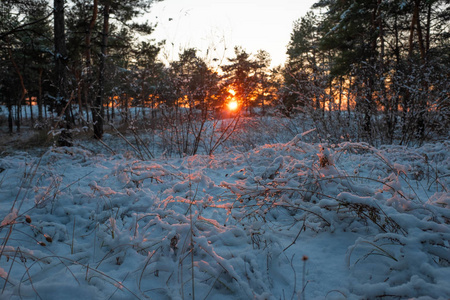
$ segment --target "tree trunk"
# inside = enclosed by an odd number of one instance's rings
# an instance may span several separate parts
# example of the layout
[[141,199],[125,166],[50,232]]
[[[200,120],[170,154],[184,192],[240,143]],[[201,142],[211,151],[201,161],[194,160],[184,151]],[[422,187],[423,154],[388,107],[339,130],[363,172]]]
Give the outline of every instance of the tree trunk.
[[13,132],[13,118],[12,105],[10,99],[7,103],[8,113],[8,131],[11,136]]
[[[57,104],[57,111],[59,115],[64,114],[65,124],[66,129],[69,130],[71,126],[70,111],[67,106],[67,87],[66,64],[67,54],[65,38],[64,9],[64,0],[54,0],[54,35],[55,57],[56,94]],[[70,132],[63,130],[59,138],[58,143],[61,146],[72,146]]]
[[20,132],[20,124],[21,126],[20,120],[21,114],[20,116],[21,108],[21,104],[25,97],[26,93],[26,89],[24,83],[23,77],[18,66],[17,65],[14,59],[10,45],[8,48],[8,52],[10,57],[11,62],[19,78],[21,86],[21,95],[17,102],[16,119],[16,124],[17,132]]
[[107,52],[107,48],[109,29],[109,25],[110,3],[106,1],[103,13],[103,26],[101,48],[100,61],[98,83],[99,86],[97,96],[95,100],[94,107],[94,137],[97,139],[101,139],[103,135],[103,125],[104,113],[103,102],[105,83],[105,68]]
[[351,109],[350,105],[352,94],[351,87],[352,89],[352,77],[349,77],[348,80],[347,97],[347,124],[348,128],[350,128],[351,118]]
[[427,55],[430,48],[430,40],[431,22],[432,5],[431,1],[428,5],[427,16],[426,31],[425,50],[426,55]]
[[29,99],[29,103],[30,115],[30,119],[32,125],[34,123],[33,108],[32,101],[32,97],[27,98]]
[[425,46],[423,37],[422,28],[420,20],[420,0],[415,0],[414,15],[416,16],[415,20],[416,24],[416,28],[418,37],[420,55],[421,57],[422,63],[424,63],[426,54],[425,51]]
[[[85,54],[85,58],[86,74],[83,86],[84,94],[86,109],[86,122],[89,122],[89,117],[90,103],[94,103],[94,91],[92,69],[92,50],[91,41],[92,33],[94,29],[98,14],[98,0],[94,0],[93,5],[93,10],[91,19],[88,25],[87,32],[85,38],[85,43],[86,49]],[[94,116],[96,112],[92,108],[92,115]]]
[[43,69],[42,67],[39,71],[39,90],[37,99],[38,111],[38,121],[41,122],[42,122],[43,117],[42,108],[43,105],[42,100],[42,81]]
[[[415,0],[414,14],[416,15],[415,21],[416,23],[416,27],[418,39],[419,48],[421,61],[422,68],[426,63],[426,56],[425,43],[423,37],[422,29],[420,19],[420,0]],[[425,97],[420,97],[418,105],[418,114],[416,123],[419,136],[421,143],[424,139],[425,135],[425,118],[424,114],[426,109],[426,101]],[[426,80],[423,80],[422,84],[423,92],[422,90],[424,96],[427,93],[428,87]]]
[[60,107],[67,99],[67,95],[66,88],[67,90],[66,71],[66,61],[67,53],[65,41],[65,35],[64,12],[64,0],[54,0],[54,40],[55,54],[55,70],[57,94],[56,98]]

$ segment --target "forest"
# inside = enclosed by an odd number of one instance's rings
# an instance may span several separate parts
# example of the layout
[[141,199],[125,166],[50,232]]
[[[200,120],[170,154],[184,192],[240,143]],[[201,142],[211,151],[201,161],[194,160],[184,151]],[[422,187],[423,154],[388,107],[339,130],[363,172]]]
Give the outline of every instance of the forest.
[[[62,1],[54,1],[54,11],[49,1],[2,1],[1,26],[1,71],[0,99],[4,112],[1,116],[0,126],[7,127],[9,133],[20,132],[23,126],[32,129],[58,130],[68,136],[75,128],[87,128],[96,139],[101,139],[105,129],[117,119],[126,128],[132,122],[145,123],[151,130],[174,128],[178,130],[192,120],[202,123],[212,119],[221,119],[231,99],[239,103],[239,114],[291,117],[300,113],[310,117],[318,131],[334,141],[342,136],[374,144],[419,144],[447,133],[449,126],[449,5],[448,1],[318,1],[307,14],[294,24],[287,50],[288,58],[284,66],[270,68],[270,54],[263,50],[253,54],[235,45],[235,56],[222,59],[218,68],[198,55],[196,48],[184,49],[177,60],[167,65],[158,61],[158,54],[165,43],[150,39],[154,24],[136,23],[136,19],[150,9],[152,1],[138,0],[116,1]],[[187,129],[186,137],[195,141],[205,127],[200,125],[199,129]],[[197,153],[195,145],[181,151],[191,155]]]
[[[252,54],[241,45],[233,45],[232,55],[212,58],[195,48],[181,49],[174,60],[162,60],[167,41],[157,41],[151,36],[158,24],[150,24],[145,17],[159,0],[0,0],[0,299],[268,299],[272,300],[409,299],[450,299],[450,98],[450,0],[317,0],[309,11],[292,24],[284,65],[272,66],[270,53],[262,49]],[[238,10],[240,1],[230,1]]]

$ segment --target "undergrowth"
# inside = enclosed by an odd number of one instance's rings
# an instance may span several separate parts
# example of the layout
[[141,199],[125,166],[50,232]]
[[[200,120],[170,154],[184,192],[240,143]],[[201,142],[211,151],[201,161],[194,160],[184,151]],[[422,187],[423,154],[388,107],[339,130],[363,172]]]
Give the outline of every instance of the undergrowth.
[[[274,296],[275,284],[273,274],[282,273],[287,265],[292,271],[293,284],[281,287],[285,298],[307,298],[309,278],[315,274],[306,274],[306,267],[314,263],[295,246],[304,234],[320,234],[324,232],[353,232],[360,236],[348,250],[346,261],[355,278],[350,287],[351,292],[362,297],[438,297],[447,291],[436,269],[445,270],[449,267],[450,215],[448,211],[448,156],[430,145],[419,149],[399,148],[376,149],[364,143],[318,144],[304,143],[301,133],[287,143],[272,144],[222,157],[195,155],[176,160],[147,160],[154,152],[136,148],[138,158],[115,155],[121,163],[114,163],[106,157],[93,155],[90,151],[80,148],[52,148],[38,159],[25,157],[15,165],[5,159],[0,166],[0,188],[4,188],[8,178],[17,187],[8,194],[10,207],[2,210],[0,264],[3,297],[42,298],[49,294],[43,278],[48,277],[56,280],[59,272],[70,274],[71,281],[65,286],[85,290],[95,287],[108,297],[204,299],[218,297],[241,297],[250,298]],[[213,182],[209,172],[222,172],[222,183]],[[377,265],[378,273],[368,277],[365,266]],[[297,282],[297,260],[301,260],[301,287]],[[401,289],[401,287],[420,284],[430,288]],[[68,176],[69,168],[77,168],[77,177]],[[411,161],[406,164],[406,158],[396,161],[398,153],[407,156]],[[342,290],[334,290],[327,293],[347,294]],[[367,284],[384,288],[364,289]],[[96,163],[101,171],[87,167]],[[63,165],[72,161],[72,166]]]

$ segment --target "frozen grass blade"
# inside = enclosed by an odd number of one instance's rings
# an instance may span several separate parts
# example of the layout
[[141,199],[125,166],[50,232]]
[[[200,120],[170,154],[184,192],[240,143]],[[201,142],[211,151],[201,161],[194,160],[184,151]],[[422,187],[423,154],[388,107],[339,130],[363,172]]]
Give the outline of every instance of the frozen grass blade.
[[71,249],[71,253],[73,256],[74,252],[74,244],[75,230],[76,218],[74,215],[73,225],[72,236]]
[[15,258],[16,259],[19,248],[18,247],[14,253],[14,257],[12,259],[11,265],[8,272],[6,279],[5,277],[5,282],[2,290],[2,294],[4,293],[6,286],[9,281],[9,277],[11,273],[13,266],[15,262]]
[[[28,279],[33,290],[38,297],[39,299],[43,299],[42,298],[37,291],[34,286],[33,282],[29,273],[29,269],[26,265],[26,263],[24,260],[23,263],[26,271],[23,275],[21,280],[20,281],[18,289],[19,295],[19,296],[22,300],[21,291],[21,285],[24,280],[23,279],[25,275],[26,273],[28,277]],[[22,254],[20,248],[18,247],[17,249],[21,256],[22,258]]]
[[293,261],[295,256],[295,253],[294,253],[291,258],[290,261],[290,267],[292,268],[294,276],[293,285],[293,292],[291,298],[291,300],[293,300],[297,291],[297,273],[293,265]]
[[306,284],[307,286],[306,277],[306,263],[308,259],[308,256],[304,255],[302,257],[303,264],[302,273],[302,284],[301,299],[304,300],[306,299],[305,294]]
[[144,267],[143,266],[142,271],[139,278],[138,285],[139,290],[142,292],[141,288],[141,284],[144,273],[146,269],[150,263],[151,259],[156,252],[162,248],[160,247],[156,248],[158,249],[152,251],[149,255],[145,262]]
[[116,284],[115,283],[116,288],[109,298],[107,299],[109,300],[113,297],[118,290],[123,288],[123,284],[121,284],[125,281],[129,274],[129,272],[127,272],[127,273],[122,281],[121,281]]

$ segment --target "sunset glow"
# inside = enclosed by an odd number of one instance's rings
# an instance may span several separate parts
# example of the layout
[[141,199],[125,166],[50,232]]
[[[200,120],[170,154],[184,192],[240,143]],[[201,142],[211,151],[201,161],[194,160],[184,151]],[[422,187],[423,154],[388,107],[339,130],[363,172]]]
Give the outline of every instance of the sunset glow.
[[179,50],[183,48],[196,48],[206,55],[206,59],[211,62],[215,59],[233,57],[234,51],[234,46],[241,46],[251,53],[256,53],[260,48],[268,51],[271,55],[273,67],[284,63],[287,58],[285,48],[289,41],[293,23],[307,13],[308,9],[317,1],[313,0],[296,1],[288,0],[281,0],[276,2],[267,0],[262,1],[258,0],[233,1],[231,6],[230,1],[190,0],[172,0],[168,1],[153,1],[149,16],[145,14],[145,19],[152,23],[159,23],[152,35],[157,41],[166,40],[166,50],[160,52],[160,58],[165,62],[169,63],[172,59],[176,60]]
[[232,111],[237,110],[238,106],[239,106],[237,101],[234,100],[230,101],[227,105],[229,110]]

